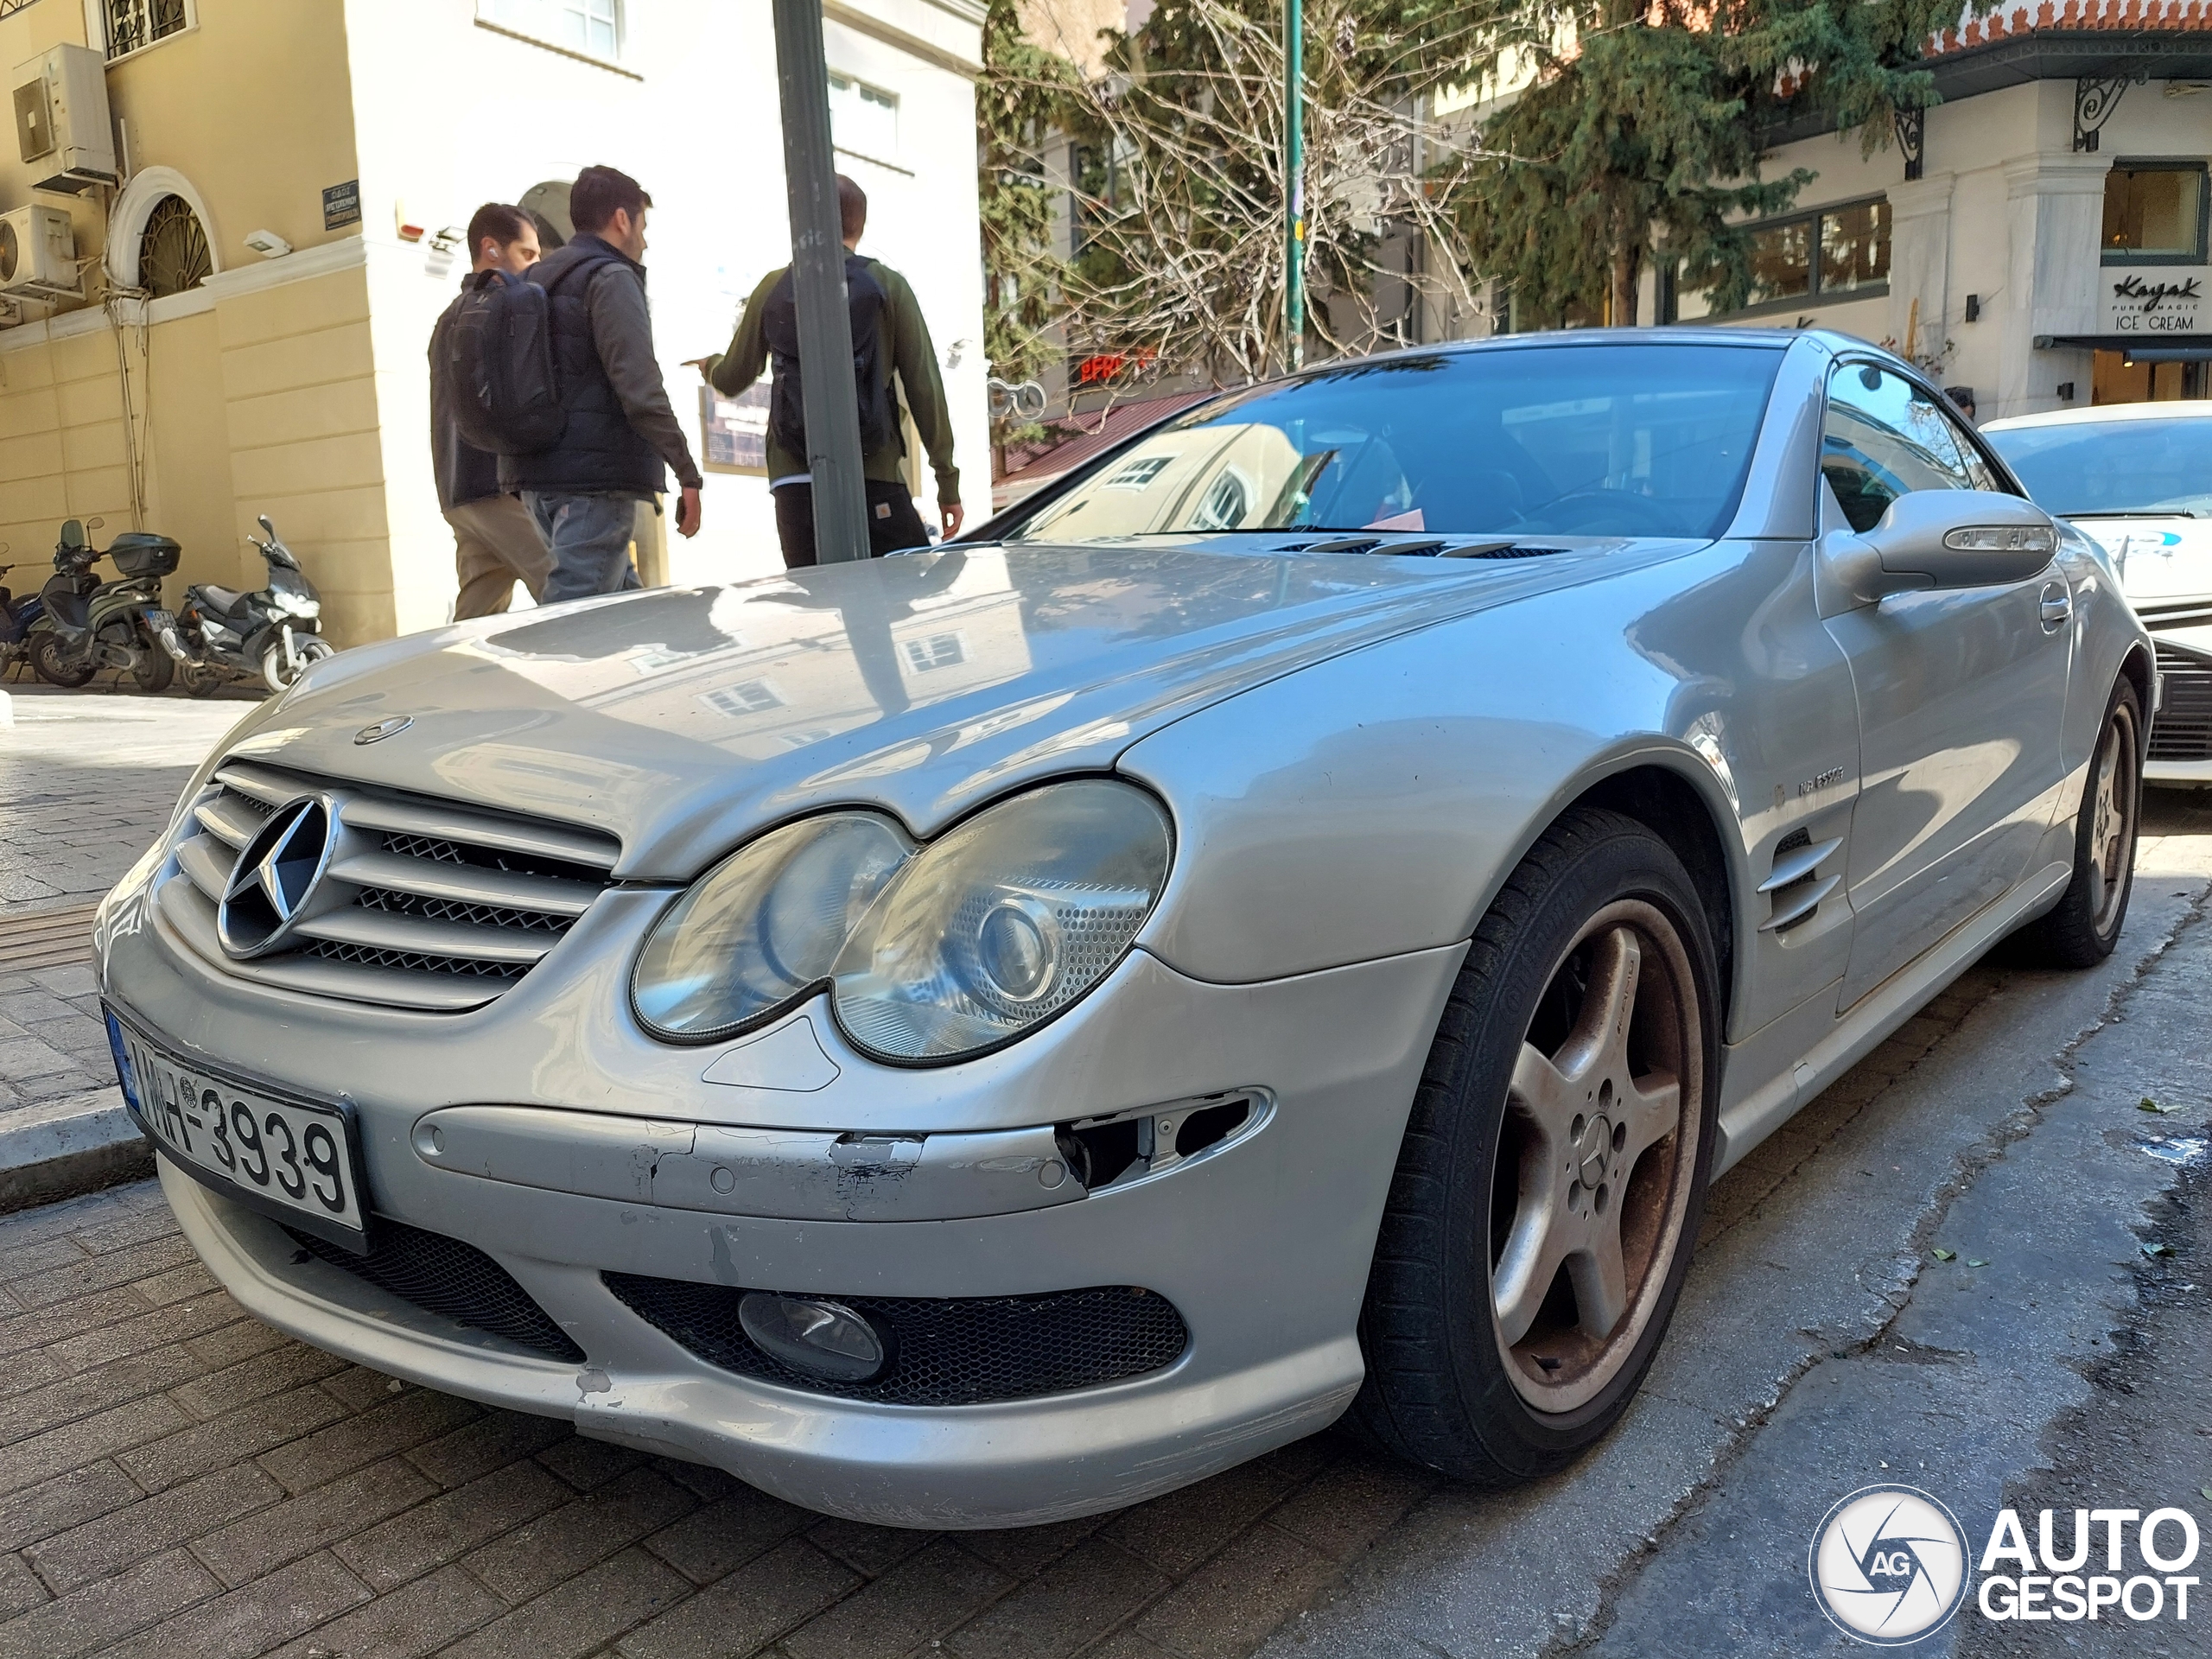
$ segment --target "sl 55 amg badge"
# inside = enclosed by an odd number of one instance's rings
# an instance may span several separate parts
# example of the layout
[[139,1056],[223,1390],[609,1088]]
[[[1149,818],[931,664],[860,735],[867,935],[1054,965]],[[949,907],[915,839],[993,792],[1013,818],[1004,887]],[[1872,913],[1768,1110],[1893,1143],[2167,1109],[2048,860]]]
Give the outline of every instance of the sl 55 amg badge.
[[1800,782],[1796,786],[1797,793],[1801,796],[1810,794],[1842,780],[1845,775],[1845,768],[1840,765],[1822,772],[1812,778]]

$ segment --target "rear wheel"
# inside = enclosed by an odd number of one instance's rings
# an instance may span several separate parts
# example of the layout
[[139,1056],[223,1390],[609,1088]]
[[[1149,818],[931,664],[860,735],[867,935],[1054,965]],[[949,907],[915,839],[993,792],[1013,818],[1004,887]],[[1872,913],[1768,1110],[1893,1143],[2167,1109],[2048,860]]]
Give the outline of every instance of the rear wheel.
[[203,698],[212,695],[222,684],[222,677],[218,671],[207,664],[195,663],[179,665],[178,679],[189,696]]
[[2116,946],[2130,900],[2141,809],[2143,730],[2139,699],[2133,684],[2123,676],[2113,688],[2076,816],[2072,879],[2056,906],[2029,928],[2025,937],[2031,951],[2056,966],[2087,969],[2106,959]]
[[1389,1451],[1459,1478],[1499,1485],[1554,1473],[1605,1433],[1624,1412],[1657,1351],[1687,1273],[1713,1154],[1717,1080],[1713,953],[1696,889],[1675,853],[1643,825],[1614,812],[1581,810],[1565,817],[1530,851],[1480,925],[1441,1024],[1409,1122],[1382,1224],[1360,1329],[1368,1370],[1352,1424]]
[[166,690],[175,677],[176,664],[158,644],[142,643],[137,650],[129,671],[132,682],[142,693],[157,695]]
[[60,636],[51,629],[41,629],[33,632],[28,643],[28,652],[34,671],[41,678],[56,686],[71,688],[81,686],[92,679],[96,669],[89,652],[73,652]]

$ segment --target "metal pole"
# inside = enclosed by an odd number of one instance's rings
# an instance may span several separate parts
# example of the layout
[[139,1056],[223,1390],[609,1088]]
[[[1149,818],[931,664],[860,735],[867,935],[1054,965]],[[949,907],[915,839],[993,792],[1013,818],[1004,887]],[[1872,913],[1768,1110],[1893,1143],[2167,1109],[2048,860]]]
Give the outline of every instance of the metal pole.
[[772,0],[792,249],[792,270],[817,561],[823,563],[868,558],[869,540],[849,303],[833,154],[820,0]]
[[1285,306],[1286,365],[1293,372],[1302,367],[1306,305],[1305,297],[1306,227],[1303,165],[1302,0],[1285,0],[1285,170],[1287,184],[1287,257]]

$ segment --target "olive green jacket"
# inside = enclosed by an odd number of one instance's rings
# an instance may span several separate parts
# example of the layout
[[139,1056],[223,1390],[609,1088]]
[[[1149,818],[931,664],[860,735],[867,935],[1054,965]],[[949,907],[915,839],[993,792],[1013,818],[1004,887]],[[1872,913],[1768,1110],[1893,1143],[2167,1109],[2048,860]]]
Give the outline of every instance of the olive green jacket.
[[[936,477],[939,505],[956,505],[961,499],[950,415],[931,340],[917,300],[906,279],[879,261],[869,261],[870,270],[887,296],[878,361],[887,379],[895,372],[907,410]],[[780,268],[766,276],[750,296],[728,352],[707,359],[702,368],[710,385],[724,397],[736,397],[757,382],[768,365],[768,351],[761,330],[766,297],[785,272]],[[906,444],[896,425],[889,442],[864,454],[864,475],[868,480],[901,482]],[[767,471],[772,480],[807,473],[808,459],[783,448],[771,435],[767,442]]]

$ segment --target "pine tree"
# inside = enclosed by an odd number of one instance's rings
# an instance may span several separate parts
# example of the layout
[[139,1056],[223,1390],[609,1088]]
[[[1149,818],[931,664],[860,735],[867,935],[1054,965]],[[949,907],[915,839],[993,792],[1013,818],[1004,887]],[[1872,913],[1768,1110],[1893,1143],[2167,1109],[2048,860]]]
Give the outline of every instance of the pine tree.
[[1745,219],[1784,209],[1815,174],[1801,168],[1777,179],[1762,176],[1764,137],[1785,119],[1819,111],[1870,150],[1888,140],[1895,111],[1919,110],[1935,100],[1930,76],[1916,62],[1931,34],[1959,21],[1957,0],[1533,0],[1495,37],[1492,66],[1534,62],[1535,79],[1482,124],[1481,146],[1494,168],[1484,186],[1460,197],[1459,219],[1469,264],[1510,286],[1525,318],[1554,323],[1576,309],[1623,325],[1636,322],[1638,277],[1656,259],[1676,264],[1683,288],[1707,290],[1719,310],[1743,304],[1751,288],[1750,237]]

